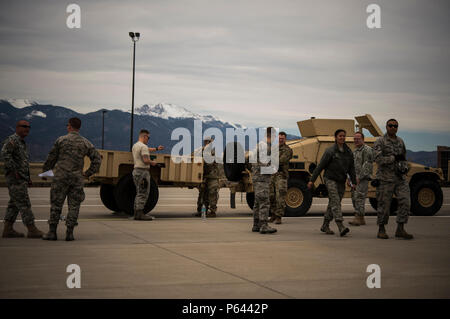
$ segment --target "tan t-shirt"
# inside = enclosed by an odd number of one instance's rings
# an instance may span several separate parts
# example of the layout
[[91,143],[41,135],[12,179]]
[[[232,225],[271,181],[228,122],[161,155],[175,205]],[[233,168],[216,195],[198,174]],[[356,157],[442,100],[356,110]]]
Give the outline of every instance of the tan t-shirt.
[[146,169],[150,167],[150,165],[149,164],[145,164],[143,160],[143,156],[145,155],[149,156],[149,150],[147,145],[139,141],[133,145],[132,150],[133,157],[134,163],[134,168],[142,168]]

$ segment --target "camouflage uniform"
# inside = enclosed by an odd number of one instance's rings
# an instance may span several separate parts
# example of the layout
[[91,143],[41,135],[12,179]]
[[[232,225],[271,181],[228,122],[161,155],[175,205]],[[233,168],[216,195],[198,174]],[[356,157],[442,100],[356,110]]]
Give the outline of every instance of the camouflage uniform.
[[[270,163],[264,164],[258,159],[258,161],[252,165],[252,184],[253,184],[255,200],[253,209],[254,225],[258,224],[262,227],[266,227],[268,220],[270,205],[270,186],[272,175],[270,174],[261,174],[261,168],[270,165]],[[271,149],[271,145],[263,141],[261,141],[257,146],[256,153],[259,158],[259,150],[267,148],[267,155],[270,156]]]
[[31,209],[31,204],[28,193],[28,185],[30,178],[29,166],[27,149],[25,141],[16,134],[13,134],[6,139],[2,148],[2,155],[4,163],[6,183],[8,188],[10,198],[4,220],[14,224],[15,221],[20,210],[23,223],[26,225],[30,225],[34,224],[34,216]]
[[[209,209],[210,214],[214,214],[217,210],[217,204],[219,196],[220,185],[219,184],[219,178],[220,174],[219,173],[218,165],[215,161],[212,163],[204,163],[203,178],[203,189],[202,198],[206,208]],[[213,144],[209,144],[203,149],[207,150]],[[211,156],[215,156],[214,148],[211,152]]]
[[83,189],[84,183],[84,179],[82,170],[84,166],[84,157],[87,156],[91,159],[91,165],[84,175],[89,176],[99,171],[101,160],[100,155],[91,143],[77,132],[72,131],[66,135],[58,138],[49,154],[43,167],[43,171],[54,169],[54,177],[51,186],[51,206],[50,217],[48,223],[51,225],[57,225],[59,221],[66,196],[68,203],[68,212],[66,220],[66,227],[72,228],[79,224],[77,222],[80,205],[83,201],[85,197]]
[[208,196],[207,198],[206,188],[206,184],[204,180],[203,180],[201,184],[198,187],[199,192],[197,202],[197,212],[201,212],[201,209],[204,204],[205,207],[207,211],[209,207]]
[[343,151],[340,151],[336,142],[335,145],[326,149],[319,164],[314,171],[310,181],[314,183],[321,172],[325,168],[324,179],[328,192],[329,201],[326,213],[325,212],[324,220],[329,223],[334,217],[336,222],[342,222],[343,220],[341,208],[341,201],[345,191],[345,184],[348,174],[350,175],[352,183],[356,185],[356,177],[354,165],[353,154],[349,147],[345,143],[343,146]]
[[[197,213],[193,215],[198,217],[201,216],[201,211],[203,204],[208,211],[209,205],[205,178],[205,166],[203,169],[203,175],[202,182],[199,184],[198,189],[199,192],[197,200]],[[203,146],[194,150],[191,155],[195,157],[202,157],[205,146]]]
[[365,212],[365,202],[368,190],[369,181],[370,181],[373,169],[373,151],[371,147],[365,144],[360,147],[355,149],[353,153],[354,157],[355,169],[356,175],[359,181],[359,183],[354,191],[352,188],[352,200],[353,206],[357,215],[364,218]]
[[334,217],[336,222],[343,222],[343,217],[341,209],[341,202],[345,192],[345,183],[339,183],[331,179],[325,178],[325,184],[328,191],[329,202],[328,203],[327,209],[324,215],[324,219],[327,223],[331,222]]
[[288,145],[284,144],[279,146],[279,167],[278,172],[272,175],[270,189],[270,209],[272,213],[275,217],[281,218],[284,214],[285,209],[286,205],[287,186],[289,174],[288,170],[289,168],[289,162],[293,155],[292,149]]
[[255,198],[253,210],[253,214],[254,220],[258,220],[260,224],[267,223],[269,214],[270,204],[270,187],[271,175],[263,174],[260,173],[260,166],[254,164],[252,167],[252,181],[254,192]]
[[[399,136],[392,140],[386,133],[384,136],[377,139],[374,145],[374,152],[375,162],[378,164],[377,179],[381,182],[377,188],[377,197],[378,205],[377,212],[378,214],[377,225],[384,225],[388,223],[391,201],[394,193],[398,200],[397,223],[407,224],[410,208],[410,191],[406,175],[408,167],[406,161],[406,150],[404,142]],[[405,160],[396,160],[396,156],[402,156]]]
[[134,168],[132,173],[134,185],[136,186],[136,196],[134,202],[134,210],[135,212],[139,211],[143,211],[148,199],[150,192],[150,173],[149,169],[138,168]]

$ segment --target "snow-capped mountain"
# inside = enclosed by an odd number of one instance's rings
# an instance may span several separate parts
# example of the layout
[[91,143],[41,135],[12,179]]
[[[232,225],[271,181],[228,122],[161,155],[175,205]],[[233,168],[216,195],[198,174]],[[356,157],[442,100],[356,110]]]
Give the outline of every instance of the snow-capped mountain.
[[229,125],[236,128],[241,128],[242,126],[238,124],[229,123],[211,115],[202,115],[194,113],[183,107],[168,103],[160,103],[152,105],[144,104],[143,106],[136,108],[135,113],[141,115],[146,115],[161,118],[167,120],[171,118],[176,119],[189,119],[200,120],[203,122],[221,122]]
[[30,119],[37,116],[38,117],[46,118],[47,116],[46,114],[40,111],[34,110],[33,111],[25,116],[26,119]]
[[148,104],[145,104],[141,107],[136,108],[136,114],[144,115],[148,115],[165,119],[174,118],[191,118],[200,119],[201,116],[190,111],[183,107],[167,103],[160,103],[149,106]]
[[23,108],[29,106],[38,104],[38,102],[32,100],[26,99],[0,99],[0,102],[6,102],[17,108]]
[[[67,120],[71,117],[79,117],[82,121],[81,133],[97,147],[102,146],[102,124],[103,114],[102,109],[85,114],[79,113],[66,107],[44,104],[28,100],[0,99],[0,142],[15,132],[15,123],[19,120],[25,119],[31,122],[32,129],[27,139],[31,161],[44,161],[56,138],[67,133],[66,128]],[[185,108],[171,104],[164,104],[160,103],[152,106],[147,105],[137,108],[134,118],[133,141],[137,138],[140,129],[148,129],[151,133],[150,146],[165,145],[167,153],[179,141],[171,139],[172,132],[179,127],[187,128],[190,132],[194,132],[194,120],[201,120],[203,130],[210,128],[217,128],[225,134],[227,128],[242,128],[240,124],[230,124],[211,115],[200,115],[192,112]],[[105,127],[104,142],[105,149],[120,150],[129,150],[130,126],[130,113],[119,110],[107,110],[104,116]]]
[[[102,147],[102,127],[103,109],[85,114],[78,113],[66,107],[44,104],[29,100],[7,99],[0,99],[0,148],[5,138],[15,132],[15,124],[18,120],[27,119],[31,124],[32,128],[29,135],[26,139],[31,161],[44,161],[57,137],[67,134],[66,127],[67,120],[71,117],[79,117],[82,121],[81,134],[87,138],[97,147]],[[238,128],[243,126],[221,121],[216,117],[209,115],[205,116],[194,113],[185,108],[169,104],[157,104],[152,106],[144,105],[140,108],[134,118],[134,140],[136,140],[140,129],[144,128],[151,131],[150,146],[165,145],[165,152],[169,153],[176,140],[171,140],[171,134],[175,128],[185,127],[193,133],[194,125],[194,120],[203,120],[203,130],[213,127],[221,130],[225,136],[225,130],[230,127]],[[104,144],[106,149],[113,150],[129,150],[130,126],[130,113],[119,110],[107,110],[104,116],[105,124]],[[422,164],[435,167],[436,156],[428,152],[426,159],[421,152],[408,152],[408,158]],[[296,139],[300,137],[287,134],[289,139]]]

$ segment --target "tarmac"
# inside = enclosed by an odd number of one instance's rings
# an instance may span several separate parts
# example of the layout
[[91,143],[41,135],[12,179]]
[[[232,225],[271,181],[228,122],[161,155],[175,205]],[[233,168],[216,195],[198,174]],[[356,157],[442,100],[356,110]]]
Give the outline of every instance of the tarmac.
[[[267,235],[251,232],[252,214],[246,203],[237,195],[236,209],[229,208],[229,189],[221,189],[217,218],[202,219],[193,216],[198,191],[194,189],[160,188],[160,200],[151,214],[157,217],[152,221],[135,221],[120,213],[113,213],[104,207],[100,201],[98,188],[85,188],[86,199],[81,208],[78,226],[75,230],[75,242],[65,242],[65,226],[61,222],[58,231],[58,241],[54,242],[26,238],[8,239],[0,238],[0,298],[171,298],[194,299],[216,298],[220,299],[313,298],[450,298],[450,189],[444,189],[444,204],[436,216],[426,217],[411,216],[406,229],[416,237],[409,241],[394,238],[396,216],[392,216],[387,229],[390,240],[376,239],[377,228],[374,210],[367,204],[367,226],[351,227],[349,236],[325,235],[319,231],[328,199],[314,199],[310,212],[304,217],[285,217],[282,225],[276,225],[278,233]],[[49,214],[49,188],[30,188],[30,196],[38,228],[48,231],[47,219]],[[79,264],[81,288],[68,288],[67,282],[71,273],[66,270],[70,264]],[[367,272],[367,267],[373,264],[380,265],[380,288],[368,288],[367,281],[372,272]],[[0,188],[0,207],[3,219],[9,197],[6,188]],[[346,225],[352,214],[351,200],[344,198],[343,205]],[[16,222],[15,230],[27,232],[22,223]],[[334,222],[331,227],[336,231]]]

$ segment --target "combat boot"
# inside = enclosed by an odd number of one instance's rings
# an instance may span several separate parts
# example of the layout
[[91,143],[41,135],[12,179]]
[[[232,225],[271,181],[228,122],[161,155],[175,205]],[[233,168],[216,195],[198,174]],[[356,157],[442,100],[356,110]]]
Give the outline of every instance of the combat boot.
[[359,224],[362,225],[366,225],[365,218],[364,216],[359,216]]
[[275,221],[276,217],[277,216],[273,215],[269,218],[268,222],[271,223],[273,223]]
[[252,232],[259,232],[260,230],[260,224],[259,219],[253,219],[253,223]]
[[69,241],[74,241],[74,238],[73,233],[74,227],[67,226],[66,233],[66,239],[64,240]]
[[36,227],[34,223],[26,226],[28,230],[27,237],[28,238],[43,238],[41,237],[45,234],[37,228]]
[[206,217],[214,217],[212,218],[216,217],[216,213],[211,211],[210,211],[206,213]]
[[202,211],[202,206],[197,206],[197,212],[192,215],[196,217],[201,217],[201,212],[202,214],[201,209]]
[[361,221],[360,216],[355,214],[354,218],[352,219],[354,220],[349,221],[349,224],[353,226],[359,226],[361,225]]
[[377,238],[383,239],[387,239],[389,238],[387,234],[386,235],[386,231],[385,228],[383,224],[380,224],[379,226],[379,230],[377,236]]
[[399,238],[403,238],[409,240],[409,239],[413,239],[413,235],[412,235],[408,233],[404,230],[404,224],[402,223],[398,223],[397,229],[395,235],[395,237]]
[[329,221],[324,220],[324,222],[320,230],[325,233],[331,235],[335,234],[334,233],[329,227]]
[[269,234],[277,232],[277,229],[271,227],[266,223],[264,224],[260,227],[259,233],[260,231],[260,234]]
[[4,227],[2,237],[5,238],[19,238],[24,237],[24,234],[16,231],[13,228],[13,223],[12,223],[8,221],[4,221]]
[[153,216],[147,215],[142,212],[144,211],[138,210],[136,211],[135,212],[134,219],[137,220],[153,220],[154,218]]
[[349,228],[345,227],[342,221],[336,221],[336,223],[338,227],[340,234],[341,237],[345,236],[349,231]]
[[274,224],[282,224],[281,217],[275,217],[274,222]]
[[44,240],[51,240],[56,241],[57,239],[57,234],[56,232],[57,228],[57,224],[50,224],[49,227],[49,231],[48,233],[43,235],[42,238]]

